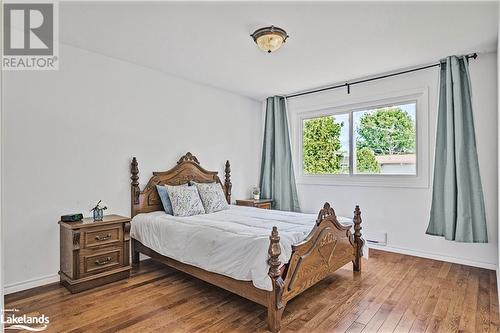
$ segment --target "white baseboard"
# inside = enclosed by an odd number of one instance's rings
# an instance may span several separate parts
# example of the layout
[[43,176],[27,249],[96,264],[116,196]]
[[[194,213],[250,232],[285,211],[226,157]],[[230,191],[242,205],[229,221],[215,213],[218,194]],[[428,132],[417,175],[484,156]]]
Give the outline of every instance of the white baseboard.
[[454,263],[493,270],[497,271],[497,265],[495,264],[484,262],[471,260],[448,256],[439,255],[427,252],[395,247],[381,245],[371,244],[368,243],[367,246],[371,249],[373,249],[390,252],[408,255],[430,259]]
[[5,295],[41,286],[57,282],[59,281],[59,275],[57,274],[31,279],[26,281],[9,284],[4,286],[4,293]]
[[[59,275],[57,274],[36,278],[21,282],[12,283],[4,286],[4,295],[5,295],[25,290],[46,285],[54,283],[59,281]],[[140,256],[140,261],[145,260],[150,258],[142,254]]]

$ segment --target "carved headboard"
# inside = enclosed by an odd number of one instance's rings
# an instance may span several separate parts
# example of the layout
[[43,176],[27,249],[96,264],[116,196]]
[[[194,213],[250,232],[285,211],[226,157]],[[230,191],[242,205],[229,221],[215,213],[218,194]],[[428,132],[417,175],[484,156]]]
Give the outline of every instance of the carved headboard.
[[229,161],[226,161],[224,173],[225,173],[225,180],[223,185],[217,172],[205,170],[200,164],[197,158],[189,152],[179,159],[176,166],[167,171],[157,172],[153,172],[153,176],[149,180],[145,188],[141,191],[139,187],[139,172],[137,159],[133,157],[131,164],[131,218],[140,213],[146,213],[155,211],[164,210],[156,189],[156,184],[177,185],[181,185],[193,181],[202,183],[215,182],[219,183],[223,188],[227,202],[230,203],[231,199],[231,190],[232,186],[230,178],[230,166]]

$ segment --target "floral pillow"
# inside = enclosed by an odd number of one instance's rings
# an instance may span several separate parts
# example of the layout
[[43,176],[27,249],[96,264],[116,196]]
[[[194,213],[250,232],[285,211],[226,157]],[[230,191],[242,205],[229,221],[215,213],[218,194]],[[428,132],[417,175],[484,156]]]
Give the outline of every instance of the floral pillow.
[[221,185],[215,182],[213,183],[200,183],[192,182],[198,190],[202,203],[206,213],[211,213],[227,209],[229,209],[229,206],[227,202]]
[[[166,185],[156,185],[156,188],[161,201],[165,212],[170,215],[173,215],[172,207],[170,199],[168,195]],[[178,185],[181,186],[188,186],[188,184],[184,184],[182,185]]]
[[204,208],[199,195],[197,188],[194,186],[172,186],[164,185],[167,189],[168,195],[170,199],[174,216],[191,216],[195,215],[204,214],[205,212]]

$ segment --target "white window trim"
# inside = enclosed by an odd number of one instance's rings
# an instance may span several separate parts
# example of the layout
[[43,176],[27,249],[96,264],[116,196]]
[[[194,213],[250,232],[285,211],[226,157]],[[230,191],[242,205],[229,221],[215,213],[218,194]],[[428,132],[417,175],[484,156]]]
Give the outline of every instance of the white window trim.
[[[291,130],[293,150],[295,152],[294,165],[297,184],[302,185],[360,186],[383,187],[429,188],[429,108],[428,87],[423,88],[392,92],[385,94],[355,98],[317,106],[303,107],[297,110],[289,110],[292,126]],[[363,174],[341,175],[315,175],[305,174],[303,170],[302,138],[303,120],[308,118],[349,112],[355,110],[377,106],[403,103],[415,100],[417,105],[416,110],[416,131],[417,139],[416,150],[417,158],[416,175],[383,175]]]

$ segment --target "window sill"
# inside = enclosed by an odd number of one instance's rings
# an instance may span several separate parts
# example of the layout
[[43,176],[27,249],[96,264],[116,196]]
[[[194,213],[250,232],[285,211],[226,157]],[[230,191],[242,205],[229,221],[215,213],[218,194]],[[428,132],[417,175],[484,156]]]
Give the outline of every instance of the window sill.
[[429,188],[429,181],[427,178],[420,176],[394,175],[387,175],[383,176],[375,175],[337,175],[333,176],[327,175],[328,176],[316,175],[304,175],[297,177],[296,181],[298,185],[309,185],[332,186],[348,186],[371,187],[380,187],[384,188],[388,187],[401,188]]

